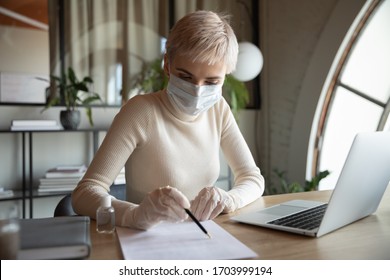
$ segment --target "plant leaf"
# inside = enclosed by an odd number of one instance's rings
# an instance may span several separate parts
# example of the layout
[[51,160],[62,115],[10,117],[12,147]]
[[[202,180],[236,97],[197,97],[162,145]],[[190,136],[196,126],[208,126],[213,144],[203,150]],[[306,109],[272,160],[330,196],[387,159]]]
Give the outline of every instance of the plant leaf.
[[249,93],[244,83],[238,80],[231,75],[226,75],[223,87],[224,89],[225,97],[230,106],[232,111],[236,118],[237,118],[237,114],[240,110],[245,108],[247,105],[249,101]]
[[68,69],[68,77],[71,83],[72,84],[76,84],[78,82],[75,74],[73,69],[70,66]]
[[92,115],[92,111],[90,107],[87,107],[85,108],[87,117],[89,122],[91,126],[94,126]]

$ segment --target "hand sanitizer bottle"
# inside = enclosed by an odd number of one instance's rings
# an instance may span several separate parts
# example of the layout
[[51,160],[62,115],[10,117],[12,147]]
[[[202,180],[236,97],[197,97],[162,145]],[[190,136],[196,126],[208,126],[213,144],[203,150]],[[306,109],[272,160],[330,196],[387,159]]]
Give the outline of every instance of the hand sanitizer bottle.
[[111,205],[111,197],[112,196],[108,195],[104,197],[103,197],[101,202],[101,206],[97,209],[96,216],[96,228],[97,232],[110,234],[114,232],[115,230],[115,210]]

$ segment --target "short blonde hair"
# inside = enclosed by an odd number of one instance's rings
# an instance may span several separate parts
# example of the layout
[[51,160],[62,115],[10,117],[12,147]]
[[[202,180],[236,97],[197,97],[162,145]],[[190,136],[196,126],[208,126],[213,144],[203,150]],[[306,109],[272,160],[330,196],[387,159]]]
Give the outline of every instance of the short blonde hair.
[[238,46],[237,39],[232,28],[229,23],[229,16],[209,11],[204,11],[200,10],[186,15],[177,22],[171,30],[166,43],[166,53],[169,62],[177,55],[184,56],[190,58],[195,62],[208,63],[211,65],[221,61],[225,63],[227,74],[231,73],[236,67],[238,52]]

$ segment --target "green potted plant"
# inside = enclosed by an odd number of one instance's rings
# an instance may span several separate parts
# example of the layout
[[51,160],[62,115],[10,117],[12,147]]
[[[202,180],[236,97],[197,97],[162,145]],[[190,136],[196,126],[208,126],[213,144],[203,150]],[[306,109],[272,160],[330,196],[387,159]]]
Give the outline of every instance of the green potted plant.
[[[167,86],[168,80],[164,72],[162,65],[162,58],[157,58],[151,62],[147,62],[143,61],[143,65],[141,71],[136,77],[132,85],[133,91],[136,94],[151,93],[162,89]],[[227,75],[224,82],[223,89],[223,94],[229,105],[236,119],[238,119],[238,113],[241,109],[245,108],[249,101],[249,93],[244,83],[238,80],[231,75]]]
[[268,194],[290,193],[301,192],[305,192],[318,190],[318,187],[321,180],[327,177],[330,173],[328,170],[321,171],[314,176],[310,181],[306,180],[304,185],[302,185],[296,182],[290,183],[288,181],[285,177],[285,171],[279,171],[278,169],[274,169],[273,172],[276,175],[280,182],[280,184],[279,188],[273,187],[271,185],[271,187]]
[[235,117],[237,121],[238,119],[238,112],[246,107],[249,101],[249,93],[247,87],[246,87],[244,82],[238,80],[234,77],[231,75],[226,75],[223,87],[223,92],[224,96],[229,104],[233,114]]
[[93,102],[101,101],[100,97],[97,93],[90,91],[89,87],[94,83],[91,77],[85,76],[81,81],[77,78],[73,69],[69,67],[66,72],[60,77],[51,74],[51,78],[55,86],[54,96],[50,94],[50,86],[47,90],[47,100],[45,109],[49,108],[55,105],[63,105],[67,109],[60,112],[60,121],[64,129],[72,130],[77,129],[80,122],[80,111],[76,108],[80,106],[85,107],[87,117],[90,124],[92,127],[94,125],[92,115],[92,110],[90,106]]

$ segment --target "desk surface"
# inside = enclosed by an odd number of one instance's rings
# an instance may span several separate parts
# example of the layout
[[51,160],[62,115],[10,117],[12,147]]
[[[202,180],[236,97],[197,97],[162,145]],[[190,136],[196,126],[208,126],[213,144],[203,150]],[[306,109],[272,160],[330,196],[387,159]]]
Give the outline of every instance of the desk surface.
[[[327,202],[332,191],[320,191],[267,196],[262,197],[253,203],[234,213],[219,216],[214,221],[257,253],[259,259],[329,259],[390,259],[390,188],[385,194],[376,213],[372,215],[319,238],[308,237],[234,222],[229,220],[229,218],[240,213],[252,211],[293,199],[302,199],[315,200]],[[95,230],[95,221],[91,222],[91,233],[92,247],[90,259],[123,259],[117,234],[107,235],[97,234]]]

